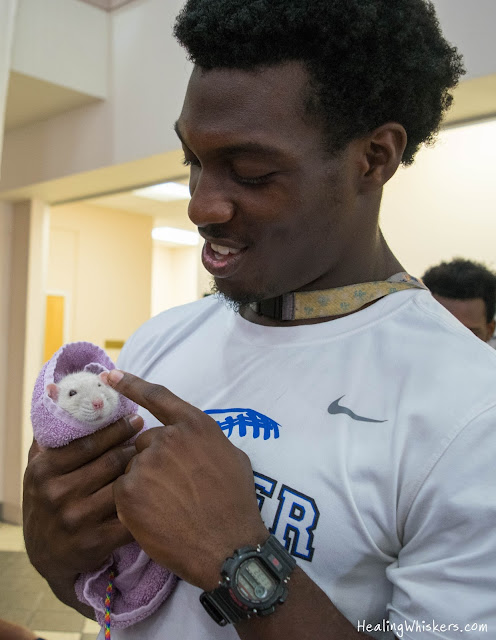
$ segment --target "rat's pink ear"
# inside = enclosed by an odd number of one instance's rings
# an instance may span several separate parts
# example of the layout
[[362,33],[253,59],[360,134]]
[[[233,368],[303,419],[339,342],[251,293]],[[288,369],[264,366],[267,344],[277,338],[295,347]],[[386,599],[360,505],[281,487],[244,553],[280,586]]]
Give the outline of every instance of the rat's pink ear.
[[106,385],[109,386],[108,379],[108,371],[102,371],[98,376],[101,381]]
[[57,385],[52,383],[51,383],[47,385],[46,390],[48,395],[53,401],[57,401],[59,394],[59,389]]

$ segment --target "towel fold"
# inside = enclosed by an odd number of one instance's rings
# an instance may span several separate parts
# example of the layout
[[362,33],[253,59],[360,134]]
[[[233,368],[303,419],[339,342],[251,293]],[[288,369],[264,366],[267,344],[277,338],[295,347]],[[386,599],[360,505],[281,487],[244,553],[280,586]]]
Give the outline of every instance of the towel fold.
[[[135,541],[116,550],[98,571],[81,574],[75,582],[75,591],[79,600],[93,608],[100,626],[104,626],[106,588],[108,584],[110,569],[114,571],[115,576],[112,596],[111,627],[120,629],[133,625],[154,613],[171,593],[177,581],[177,577],[167,569],[152,561]],[[49,397],[46,390],[48,384],[57,383],[66,375],[80,371],[98,373],[116,368],[114,363],[100,347],[88,342],[74,342],[62,346],[43,367],[36,381],[32,398],[31,415],[34,437],[40,445],[51,448],[64,446],[74,439],[87,435],[87,425],[71,416]],[[136,412],[139,406],[120,394],[117,408],[105,426],[125,416]]]
[[76,595],[80,601],[93,607],[99,625],[104,626],[105,609],[104,604],[105,594],[109,579],[109,571],[112,566],[115,573],[113,584],[111,622],[111,628],[122,629],[135,624],[153,614],[171,593],[177,582],[177,578],[174,574],[152,561],[135,541],[116,550],[103,566],[97,572],[81,574],[75,584]]

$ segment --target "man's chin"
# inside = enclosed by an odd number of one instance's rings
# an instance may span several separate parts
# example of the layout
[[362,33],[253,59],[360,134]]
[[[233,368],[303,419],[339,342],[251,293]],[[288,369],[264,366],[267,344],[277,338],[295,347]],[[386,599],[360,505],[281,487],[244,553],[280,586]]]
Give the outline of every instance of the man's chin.
[[215,295],[224,302],[224,304],[237,313],[244,307],[252,303],[261,301],[264,297],[251,293],[242,293],[226,292],[219,289],[214,280],[211,285],[211,293]]

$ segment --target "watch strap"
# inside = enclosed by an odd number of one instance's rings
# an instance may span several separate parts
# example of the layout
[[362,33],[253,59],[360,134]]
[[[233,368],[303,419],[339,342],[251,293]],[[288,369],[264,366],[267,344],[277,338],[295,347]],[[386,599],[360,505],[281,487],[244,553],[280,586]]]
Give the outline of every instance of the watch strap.
[[229,623],[235,624],[248,616],[242,615],[242,611],[240,611],[240,607],[236,605],[227,588],[220,586],[212,592],[203,592],[200,596],[200,601],[204,608],[213,620],[220,626],[225,626]]

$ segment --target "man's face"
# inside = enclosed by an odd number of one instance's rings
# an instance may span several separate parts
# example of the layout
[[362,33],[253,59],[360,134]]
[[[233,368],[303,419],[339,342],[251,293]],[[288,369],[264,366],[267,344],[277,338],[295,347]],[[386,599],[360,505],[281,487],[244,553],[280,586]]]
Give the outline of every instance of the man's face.
[[437,300],[460,321],[463,325],[469,329],[479,338],[485,342],[489,341],[493,334],[495,327],[495,321],[487,323],[486,314],[486,309],[484,301],[482,298],[465,299],[467,300],[448,298],[434,294],[435,299]]
[[308,76],[300,63],[288,63],[255,71],[195,69],[190,80],[182,112],[176,126],[191,173],[189,216],[206,240],[202,255],[204,266],[214,277],[217,289],[228,298],[241,304],[304,288],[316,289],[342,285],[353,281],[354,268],[360,262],[362,238],[374,234],[376,221],[362,222],[353,214],[356,208],[356,164],[350,144],[341,154],[332,156],[324,150],[322,128],[304,115],[304,98]]

